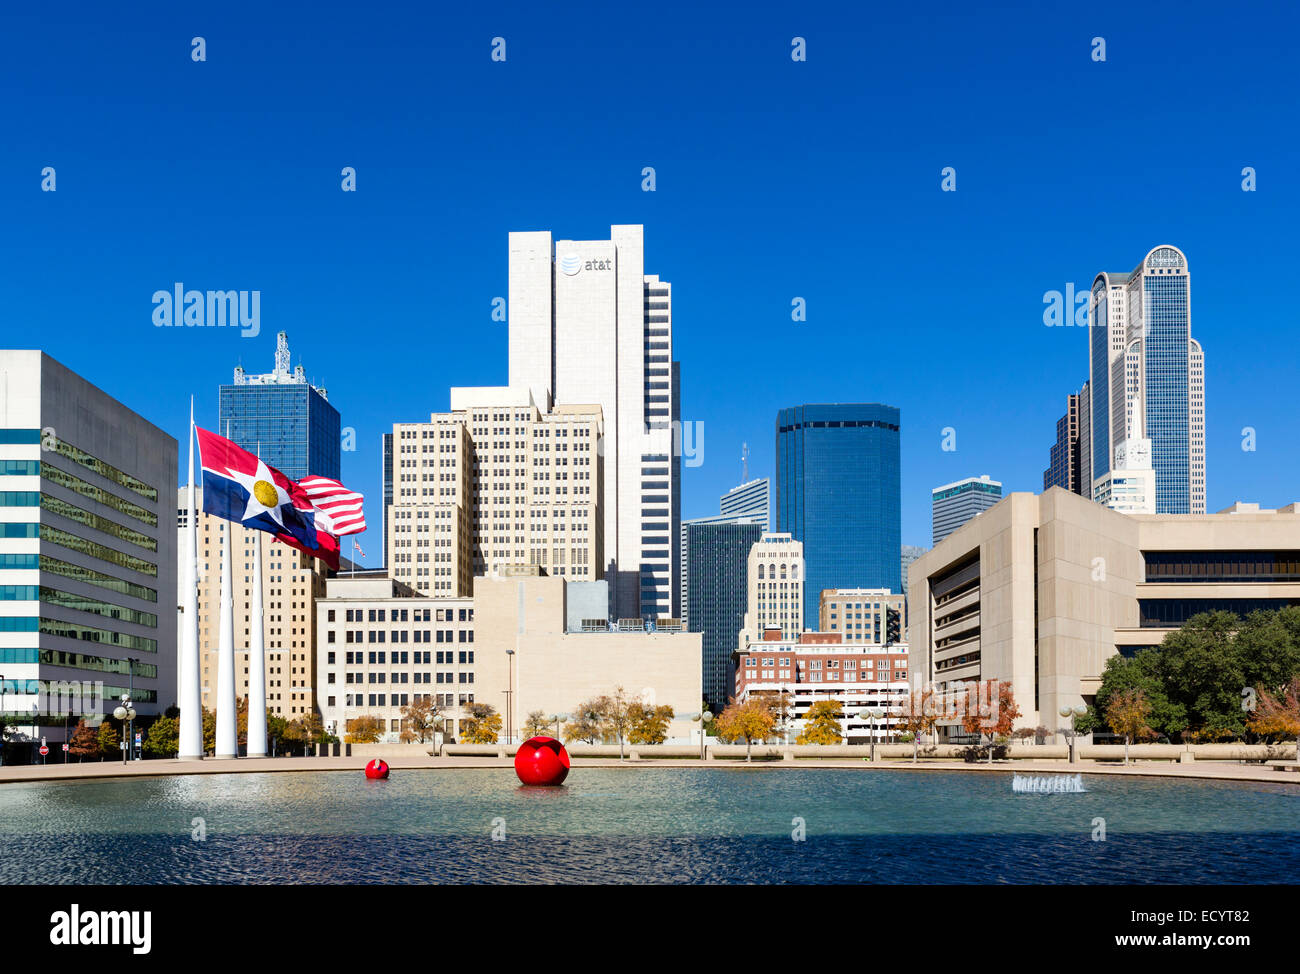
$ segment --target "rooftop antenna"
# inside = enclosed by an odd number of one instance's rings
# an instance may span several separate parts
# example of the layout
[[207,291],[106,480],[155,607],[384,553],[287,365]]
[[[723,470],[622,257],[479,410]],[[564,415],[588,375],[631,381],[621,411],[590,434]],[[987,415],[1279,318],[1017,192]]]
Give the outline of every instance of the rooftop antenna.
[[748,463],[749,449],[746,441],[742,445],[742,484],[748,482]]

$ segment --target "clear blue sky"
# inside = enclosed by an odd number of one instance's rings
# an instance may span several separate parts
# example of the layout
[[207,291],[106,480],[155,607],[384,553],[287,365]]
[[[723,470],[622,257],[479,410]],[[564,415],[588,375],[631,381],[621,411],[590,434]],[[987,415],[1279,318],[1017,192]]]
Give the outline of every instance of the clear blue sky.
[[[967,475],[988,473],[1013,490],[1037,490],[1064,401],[1086,378],[1086,330],[1043,326],[1044,292],[1088,285],[1099,269],[1127,271],[1160,242],[1185,249],[1192,274],[1193,333],[1206,347],[1209,509],[1243,498],[1277,506],[1299,498],[1295,436],[1298,140],[1293,5],[1151,4],[750,4],[711,14],[692,4],[443,4],[87,3],[8,6],[0,17],[0,345],[41,348],[182,439],[190,393],[209,424],[234,364],[269,371],[277,329],[358,434],[358,451],[343,456],[343,479],[369,496],[368,560],[378,557],[380,431],[446,407],[450,385],[505,384],[507,327],[490,319],[492,298],[507,293],[507,231],[551,228],[560,238],[603,238],[612,222],[646,225],[646,270],[671,280],[685,419],[704,422],[705,465],[685,471],[683,515],[714,513],[717,495],[739,480],[741,442],[749,442],[751,476],[771,473],[776,409],[805,402],[880,401],[902,408],[904,543],[930,543],[929,488]],[[179,280],[188,287],[261,290],[262,335],[153,327],[151,295]],[[342,167],[357,168],[358,193],[340,191]],[[940,192],[942,167],[956,167],[957,193]],[[1258,170],[1258,192],[1241,192],[1242,167]],[[56,167],[57,192],[40,192],[42,167]],[[656,167],[657,192],[641,192],[641,167]],[[192,36],[207,39],[207,62],[190,60]],[[807,38],[807,62],[791,62],[793,36]],[[807,299],[808,321],[791,322],[792,297]],[[506,38],[506,63],[490,60],[492,37]],[[1258,450],[1241,451],[1243,426],[1257,429]],[[940,450],[945,426],[957,429],[957,452]],[[1107,61],[1092,61],[1090,40],[1105,37]]]

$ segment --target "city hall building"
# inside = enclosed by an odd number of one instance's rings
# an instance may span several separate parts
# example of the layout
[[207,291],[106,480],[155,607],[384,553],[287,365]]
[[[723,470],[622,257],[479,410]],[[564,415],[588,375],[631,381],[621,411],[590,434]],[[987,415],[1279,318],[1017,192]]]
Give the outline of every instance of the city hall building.
[[[1015,492],[953,533],[911,565],[909,583],[909,679],[913,685],[948,690],[973,681],[1010,681],[1021,713],[1016,726],[1059,728],[1058,709],[1093,702],[1107,659],[1116,654],[1131,655],[1155,645],[1197,613],[1225,610],[1243,617],[1251,611],[1300,604],[1300,504],[1269,510],[1243,503],[1216,514],[1124,515],[1056,486],[1041,495]],[[941,727],[941,738],[961,730]]]

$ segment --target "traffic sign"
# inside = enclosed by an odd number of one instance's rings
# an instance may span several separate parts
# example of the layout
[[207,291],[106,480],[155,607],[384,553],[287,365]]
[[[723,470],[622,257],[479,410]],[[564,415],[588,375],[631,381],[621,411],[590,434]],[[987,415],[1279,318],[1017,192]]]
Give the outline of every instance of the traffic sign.
[[134,739],[137,746],[141,745],[142,741],[142,733],[136,733]]
[[69,744],[65,742],[62,746],[62,750],[65,752],[69,752]]
[[43,756],[47,755],[49,752],[49,748],[45,745],[43,743],[39,749],[39,753]]

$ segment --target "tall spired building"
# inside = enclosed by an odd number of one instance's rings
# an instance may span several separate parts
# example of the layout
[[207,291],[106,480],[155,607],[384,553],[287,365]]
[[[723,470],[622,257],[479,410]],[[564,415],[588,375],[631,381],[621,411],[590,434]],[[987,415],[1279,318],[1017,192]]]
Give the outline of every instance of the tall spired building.
[[1151,460],[1155,473],[1155,513],[1206,513],[1204,362],[1202,347],[1190,334],[1190,281],[1185,254],[1175,247],[1163,245],[1152,249],[1131,273],[1100,272],[1094,280],[1090,302],[1088,432],[1090,479],[1095,500],[1097,487],[1115,467],[1115,450],[1121,443],[1151,440]]
[[678,369],[672,354],[671,284],[644,272],[643,228],[638,225],[612,226],[610,240],[554,240],[550,231],[512,232],[509,236],[509,386],[516,394],[528,396],[543,413],[552,406],[599,405],[603,419],[603,505],[604,577],[608,580],[613,617],[673,617],[680,600],[679,553],[681,440],[675,437],[675,422],[679,420]]

